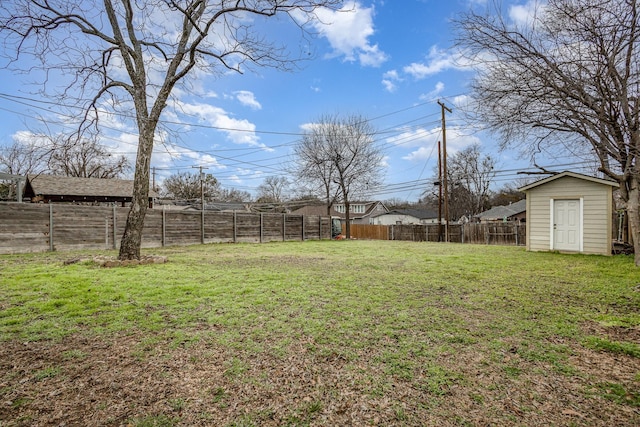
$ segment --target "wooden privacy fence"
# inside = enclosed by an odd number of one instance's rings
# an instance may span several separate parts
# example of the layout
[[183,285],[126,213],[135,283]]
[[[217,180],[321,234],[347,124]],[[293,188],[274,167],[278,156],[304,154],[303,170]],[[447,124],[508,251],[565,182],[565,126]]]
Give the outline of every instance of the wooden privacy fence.
[[[526,228],[525,224],[507,223],[471,223],[460,225],[449,225],[449,242],[484,244],[511,245],[526,245]],[[351,229],[351,237],[359,239],[394,240],[417,241],[425,241],[436,242],[444,239],[444,226],[442,226],[442,234],[440,235],[438,224],[422,225],[374,225],[352,224]]]
[[[90,206],[55,204],[38,204],[2,202],[0,206],[0,253],[13,253],[81,249],[118,249],[126,223],[128,208],[101,206]],[[145,218],[142,243],[143,248],[204,243],[235,242],[258,242],[331,239],[331,226],[329,217],[282,214],[225,212],[184,211],[149,209]]]

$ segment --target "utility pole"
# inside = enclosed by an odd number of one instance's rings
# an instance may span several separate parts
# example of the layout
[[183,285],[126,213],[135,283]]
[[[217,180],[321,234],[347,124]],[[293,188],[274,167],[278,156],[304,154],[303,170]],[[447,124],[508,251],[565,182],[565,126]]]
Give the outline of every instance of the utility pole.
[[153,191],[156,191],[156,167],[152,167],[152,187]]
[[445,111],[452,113],[451,109],[445,106],[446,105],[438,100],[438,104],[441,106],[442,116],[442,132],[443,136],[442,140],[443,160],[443,172],[444,194],[445,235],[445,242],[449,242],[449,211],[448,188],[447,158],[446,145],[446,126]]
[[441,145],[441,141],[438,141],[438,185],[439,189],[438,190],[439,194],[438,199],[438,242],[442,242],[442,181],[442,166]]

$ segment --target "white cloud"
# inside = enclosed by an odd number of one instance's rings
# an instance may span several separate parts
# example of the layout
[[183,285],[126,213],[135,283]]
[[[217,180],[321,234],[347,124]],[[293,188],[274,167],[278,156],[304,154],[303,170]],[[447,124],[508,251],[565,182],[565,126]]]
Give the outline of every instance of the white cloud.
[[384,73],[382,83],[388,92],[394,92],[397,88],[397,82],[403,81],[396,70],[391,70]]
[[430,130],[422,128],[417,128],[403,132],[396,136],[387,139],[387,142],[394,145],[412,147],[432,144],[436,139],[440,133],[440,129],[432,129]]
[[517,26],[530,26],[541,13],[544,13],[545,7],[539,0],[529,0],[525,5],[514,5],[509,8],[509,17]]
[[241,104],[249,107],[254,110],[260,110],[262,107],[260,103],[256,100],[253,92],[242,90],[243,91],[238,91],[234,93],[237,99]]
[[[425,133],[422,138],[415,139],[422,142],[420,147],[402,158],[409,161],[417,161],[422,162],[433,158],[437,158],[437,149],[435,145],[441,138],[441,128],[437,128],[429,130],[424,130]],[[447,127],[447,150],[448,156],[453,154],[473,144],[478,144],[481,142],[478,136],[466,134],[466,129],[455,127]]]
[[343,56],[346,61],[354,62],[358,60],[362,66],[378,67],[389,58],[376,44],[371,44],[369,39],[375,32],[373,23],[374,7],[365,7],[358,1],[347,2],[340,10],[321,9],[316,11],[317,19],[313,20],[312,24],[317,31],[328,40],[334,51],[333,56]]
[[265,146],[259,142],[259,137],[255,134],[256,125],[244,119],[237,119],[230,116],[224,109],[207,104],[199,103],[188,103],[180,102],[179,111],[198,117],[206,122],[211,126],[226,134],[228,139],[237,144],[244,144],[252,146]]
[[415,62],[403,68],[404,72],[419,80],[449,69],[464,70],[471,67],[471,63],[465,58],[461,52],[457,51],[450,51],[440,50],[437,46],[433,46],[427,56],[426,62],[422,63]]
[[445,88],[445,84],[441,81],[437,82],[433,90],[432,90],[426,94],[420,95],[420,99],[424,101],[428,101],[432,100],[438,96],[439,94],[443,92]]

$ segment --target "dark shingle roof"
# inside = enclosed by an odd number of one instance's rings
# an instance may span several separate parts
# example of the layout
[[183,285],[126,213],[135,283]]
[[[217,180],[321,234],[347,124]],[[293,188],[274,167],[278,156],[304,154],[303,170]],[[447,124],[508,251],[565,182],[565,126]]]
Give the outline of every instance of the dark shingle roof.
[[[72,196],[108,197],[119,198],[131,198],[133,194],[133,180],[108,179],[94,178],[83,178],[62,176],[40,175],[29,175],[27,179],[33,193],[33,195]],[[150,198],[159,196],[151,189],[148,194]]]
[[522,213],[526,210],[526,200],[523,199],[517,202],[504,206],[497,206],[490,209],[475,216],[478,218],[483,219],[501,219]]

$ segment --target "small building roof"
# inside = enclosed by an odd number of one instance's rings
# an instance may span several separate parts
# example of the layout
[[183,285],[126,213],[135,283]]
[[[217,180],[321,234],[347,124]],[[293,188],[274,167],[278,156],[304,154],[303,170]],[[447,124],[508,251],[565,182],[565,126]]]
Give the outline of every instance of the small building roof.
[[605,185],[609,185],[613,187],[619,187],[619,184],[614,181],[607,179],[603,179],[569,171],[566,171],[559,173],[524,186],[519,188],[518,190],[523,192],[547,183],[564,177],[571,177]]
[[513,203],[509,205],[499,206],[494,207],[475,216],[476,218],[488,220],[493,219],[499,219],[508,218],[526,211],[526,200],[524,199],[517,202]]
[[396,209],[388,212],[385,212],[374,216],[374,218],[384,215],[404,215],[413,216],[413,217],[421,220],[428,219],[433,219],[438,217],[437,212],[431,210],[423,209]]
[[[25,191],[25,196],[28,197],[42,196],[46,198],[58,200],[73,201],[96,200],[114,201],[131,200],[133,193],[133,180],[70,177],[66,176],[38,175],[28,175]],[[156,192],[151,189],[149,191],[149,198],[154,198],[158,196]]]

